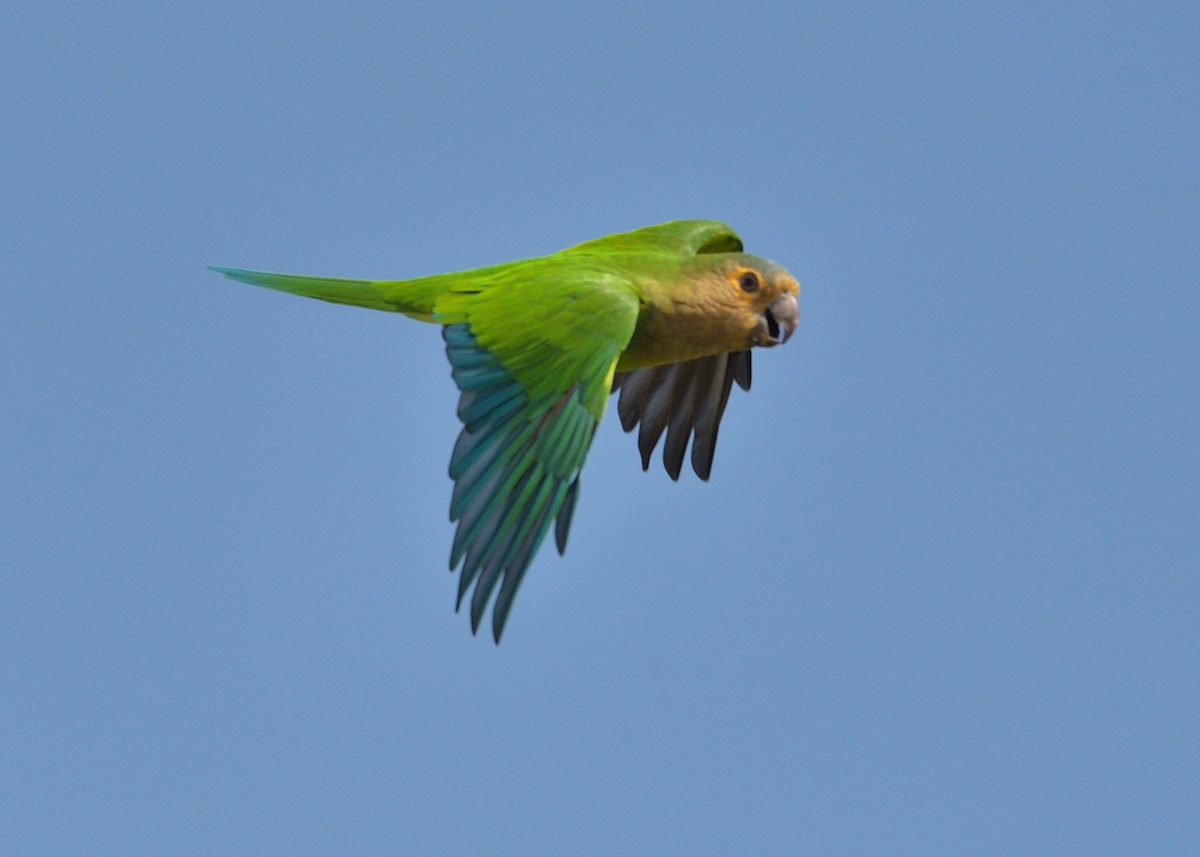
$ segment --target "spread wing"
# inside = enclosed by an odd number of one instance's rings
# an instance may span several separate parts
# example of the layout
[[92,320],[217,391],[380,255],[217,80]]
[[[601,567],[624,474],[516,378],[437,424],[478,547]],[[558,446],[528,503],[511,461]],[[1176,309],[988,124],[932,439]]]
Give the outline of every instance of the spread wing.
[[495,587],[500,585],[493,612],[493,633],[498,643],[520,581],[553,522],[560,553],[565,546],[585,457],[606,404],[617,359],[634,332],[639,303],[630,286],[617,278],[539,261],[490,279],[458,283],[436,303],[434,319],[441,323],[454,379],[461,392],[458,414],[463,426],[451,458],[450,475],[455,483],[449,516],[458,523],[449,562],[452,571],[462,562],[458,592],[459,605],[472,585],[471,626],[476,631]]
[[659,365],[616,374],[612,388],[614,392],[619,390],[618,411],[623,429],[629,433],[640,423],[638,445],[644,470],[649,469],[650,457],[664,431],[667,435],[663,447],[663,463],[672,480],[679,478],[688,441],[693,437],[691,460],[694,471],[703,480],[709,479],[720,422],[734,381],[744,390],[749,390],[751,383],[751,355],[749,351],[737,351],[676,363]]

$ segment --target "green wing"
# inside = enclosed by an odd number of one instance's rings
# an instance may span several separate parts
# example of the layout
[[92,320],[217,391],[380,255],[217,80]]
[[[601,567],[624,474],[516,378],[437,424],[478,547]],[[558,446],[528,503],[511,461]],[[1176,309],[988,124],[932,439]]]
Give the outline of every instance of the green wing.
[[555,521],[557,549],[563,552],[578,491],[580,471],[611,388],[616,361],[633,334],[639,305],[631,285],[618,277],[578,268],[564,260],[543,259],[516,266],[493,277],[455,283],[436,303],[434,320],[443,324],[447,353],[461,395],[457,413],[464,426],[451,456],[450,475],[455,483],[449,515],[458,525],[450,557],[451,571],[462,563],[458,594],[459,606],[472,584],[471,625],[476,632],[497,583],[500,587],[493,612],[493,633],[498,643],[514,597],[529,563]]
[[708,253],[742,252],[743,246],[741,239],[732,228],[722,222],[707,220],[680,220],[612,235],[582,243],[560,252],[566,254],[585,252],[658,252],[686,256]]

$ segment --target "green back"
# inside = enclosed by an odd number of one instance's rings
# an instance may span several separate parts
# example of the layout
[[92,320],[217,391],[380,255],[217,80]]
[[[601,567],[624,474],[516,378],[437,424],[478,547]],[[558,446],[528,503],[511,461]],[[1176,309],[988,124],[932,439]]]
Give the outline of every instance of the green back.
[[681,220],[612,235],[582,243],[560,252],[564,253],[597,252],[639,253],[666,254],[685,257],[709,253],[740,252],[744,249],[740,238],[727,224],[709,220]]

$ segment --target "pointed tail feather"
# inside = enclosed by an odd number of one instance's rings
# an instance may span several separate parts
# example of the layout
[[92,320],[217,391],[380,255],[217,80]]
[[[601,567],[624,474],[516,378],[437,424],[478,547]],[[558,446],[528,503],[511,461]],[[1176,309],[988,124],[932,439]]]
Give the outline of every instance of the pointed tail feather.
[[404,311],[395,301],[390,300],[382,288],[384,282],[367,280],[313,277],[214,266],[210,269],[238,281],[282,291],[332,302],[390,311]]
[[524,260],[482,268],[404,280],[376,280],[315,277],[215,266],[210,269],[238,281],[331,302],[402,313],[417,320],[434,322],[435,305],[442,296],[453,289],[474,290],[476,283],[481,287],[499,277],[512,277],[523,265],[540,260]]

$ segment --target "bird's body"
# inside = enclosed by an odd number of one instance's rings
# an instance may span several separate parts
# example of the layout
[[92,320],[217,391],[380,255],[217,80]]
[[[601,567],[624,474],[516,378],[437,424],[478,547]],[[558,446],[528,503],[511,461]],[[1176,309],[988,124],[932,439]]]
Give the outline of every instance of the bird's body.
[[798,282],[777,264],[742,252],[741,241],[729,227],[712,221],[677,221],[594,240],[551,255],[461,272],[400,281],[330,279],[224,268],[213,269],[240,281],[335,302],[403,313],[412,318],[442,325],[453,376],[462,394],[457,412],[464,425],[451,458],[451,519],[458,522],[450,563],[452,571],[462,561],[459,602],[474,583],[471,605],[472,628],[476,630],[497,582],[501,587],[492,616],[497,642],[523,574],[553,522],[559,551],[564,550],[585,456],[611,390],[621,389],[618,411],[626,431],[641,423],[639,442],[644,466],[665,429],[664,465],[678,479],[688,439],[694,435],[691,463],[699,476],[708,478],[719,421],[733,383],[750,388],[750,348],[784,341],[797,324]]

